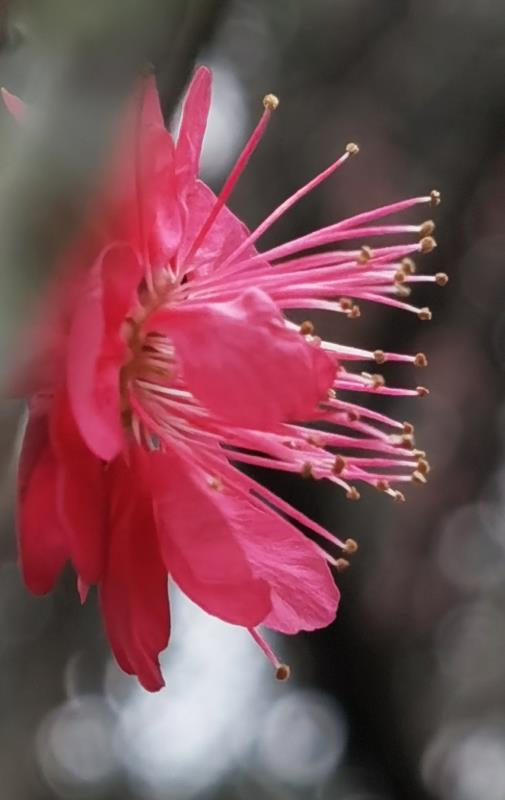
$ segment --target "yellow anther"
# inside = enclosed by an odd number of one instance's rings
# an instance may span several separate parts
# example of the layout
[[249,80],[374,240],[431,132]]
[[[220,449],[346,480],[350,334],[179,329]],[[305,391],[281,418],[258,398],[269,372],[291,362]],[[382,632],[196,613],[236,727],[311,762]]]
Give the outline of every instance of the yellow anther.
[[427,220],[421,225],[420,230],[420,238],[429,237],[434,231],[436,226],[434,220]]
[[430,236],[426,236],[420,240],[420,251],[423,253],[428,253],[432,251],[437,245],[437,244],[434,238]]
[[266,110],[272,111],[276,110],[279,104],[279,98],[275,95],[270,93],[266,95],[263,99],[263,105]]
[[300,326],[300,333],[303,335],[312,335],[314,332],[314,327],[313,323],[309,320],[305,320],[307,321],[302,322]]
[[353,156],[358,154],[360,150],[359,145],[353,142],[351,142],[346,145],[345,151],[350,155]]
[[369,262],[372,257],[373,259],[373,251],[369,246],[365,245],[361,247],[360,253],[357,259],[359,264],[365,264]]
[[346,467],[347,463],[345,458],[340,455],[336,455],[334,463],[332,469],[333,474],[340,475]]
[[276,669],[276,673],[275,676],[278,681],[284,682],[290,679],[291,674],[291,670],[288,664],[279,664]]
[[403,272],[408,275],[415,273],[416,267],[415,262],[410,258],[404,257],[401,262]]

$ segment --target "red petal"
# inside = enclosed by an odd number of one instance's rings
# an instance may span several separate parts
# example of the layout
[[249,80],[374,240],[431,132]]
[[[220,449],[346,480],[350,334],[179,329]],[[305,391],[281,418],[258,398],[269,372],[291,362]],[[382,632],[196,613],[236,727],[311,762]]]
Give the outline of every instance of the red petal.
[[67,369],[69,392],[72,410],[84,440],[97,456],[106,460],[114,458],[123,446],[123,434],[120,415],[119,371],[127,356],[127,346],[121,334],[122,325],[135,302],[137,290],[143,274],[142,267],[130,247],[117,244],[104,251],[92,268],[75,313],[68,342]]
[[258,625],[271,612],[270,593],[267,585],[263,580],[254,578],[243,549],[237,542],[237,528],[247,523],[242,520],[240,503],[208,485],[213,475],[206,475],[201,468],[172,451],[168,453],[155,452],[150,455],[151,467],[151,481],[155,512],[163,557],[168,571],[185,594],[207,612],[228,622],[249,627]]
[[335,365],[324,351],[309,344],[298,332],[288,329],[275,303],[263,291],[250,288],[234,301],[181,306],[155,313],[148,321],[146,328],[164,332],[174,343],[188,387],[204,405],[230,423],[249,427],[268,428],[282,421],[311,419],[321,400],[325,399],[335,377]]
[[[250,232],[246,225],[225,206],[223,205],[201,245],[191,259],[191,267],[199,274],[205,274],[212,270],[216,264],[225,260],[249,236]],[[186,207],[185,224],[177,258],[179,263],[183,263],[202,227],[209,215],[217,199],[215,194],[202,181],[196,181],[195,185],[186,198]],[[258,254],[254,246],[249,246],[241,258]]]
[[103,464],[88,448],[81,437],[70,409],[68,398],[62,390],[55,398],[51,418],[51,442],[59,463],[57,490],[58,505],[60,517],[66,531],[74,567],[83,582],[89,584],[97,583],[103,573],[107,520]]
[[49,443],[47,403],[40,404],[37,397],[36,402],[32,404],[20,456],[18,478],[18,511],[19,551],[24,580],[29,589],[36,594],[43,594],[51,590],[69,555],[66,539],[57,511],[56,490],[58,479],[58,464]]
[[198,175],[200,158],[210,105],[211,93],[211,74],[208,68],[201,66],[196,70],[186,95],[184,103],[181,124],[176,147],[176,170],[180,189],[190,187]]
[[142,685],[150,691],[158,691],[164,684],[159,665],[158,655],[168,644],[170,626],[166,571],[162,563],[154,521],[151,500],[141,483],[141,453],[131,453],[132,462],[129,468],[121,456],[107,469],[110,497],[110,537],[105,575],[101,587],[101,601],[108,635],[118,663],[125,671],[137,674]]
[[266,580],[271,588],[272,611],[263,624],[283,633],[293,634],[303,630],[307,631],[325,627],[333,621],[337,612],[340,594],[326,561],[315,545],[298,530],[274,513],[252,510],[248,527],[240,529],[240,542],[253,569],[254,574]]

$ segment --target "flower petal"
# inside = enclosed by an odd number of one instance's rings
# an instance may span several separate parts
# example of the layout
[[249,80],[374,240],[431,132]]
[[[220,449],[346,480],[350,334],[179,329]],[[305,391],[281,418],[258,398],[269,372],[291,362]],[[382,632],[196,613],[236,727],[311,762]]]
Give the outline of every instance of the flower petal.
[[308,631],[328,626],[334,619],[339,605],[340,594],[326,561],[315,545],[293,526],[273,512],[253,510],[248,526],[239,528],[240,542],[253,569],[255,575],[267,581],[271,589],[272,612],[264,621],[265,625],[282,633],[293,634],[303,630]]
[[237,542],[237,526],[242,524],[236,500],[211,486],[212,475],[207,475],[201,467],[172,451],[165,453],[155,452],[150,455],[151,467],[151,483],[161,548],[167,569],[183,592],[207,612],[228,622],[249,627],[259,624],[271,612],[270,591],[265,581],[254,577],[243,549]]
[[96,455],[105,460],[113,459],[123,446],[123,432],[121,427],[119,373],[127,355],[127,346],[121,334],[122,326],[129,312],[134,306],[138,287],[144,271],[133,251],[128,246],[116,244],[103,251],[91,270],[73,319],[68,342],[67,367],[69,394],[73,413],[85,442]]
[[200,158],[210,105],[211,93],[211,74],[208,68],[201,66],[195,72],[185,98],[180,128],[176,148],[176,170],[179,186],[181,190],[191,187],[198,174]]
[[30,406],[30,414],[25,432],[19,461],[17,510],[19,537],[19,554],[24,581],[30,590],[36,594],[45,594],[52,589],[69,555],[67,541],[57,510],[56,488],[58,481],[59,466],[50,445],[48,422],[48,403],[40,403],[36,397]]
[[263,291],[250,288],[234,301],[181,306],[155,312],[145,325],[147,329],[165,333],[174,343],[188,387],[204,405],[230,423],[250,427],[269,428],[283,421],[311,419],[321,400],[325,399],[335,377],[336,367],[328,355],[319,348],[309,344],[298,332],[288,329],[275,303]]
[[68,538],[73,564],[82,581],[87,584],[97,583],[103,573],[107,530],[106,496],[104,482],[104,465],[86,445],[81,436],[72,415],[68,398],[65,392],[61,391],[56,394],[51,414],[50,427],[51,442],[59,464],[57,487],[58,508],[60,517]]
[[[249,237],[250,232],[246,225],[224,205],[220,210],[205,238],[192,257],[190,267],[200,276],[210,272],[236,250],[243,241]],[[185,223],[177,257],[179,263],[184,264],[184,260],[216,202],[217,197],[207,185],[198,180],[188,194],[186,200],[186,208]],[[242,258],[258,255],[256,250],[252,244],[244,251]]]
[[125,671],[137,674],[142,685],[149,691],[158,691],[164,684],[159,665],[159,654],[168,644],[170,625],[166,570],[162,562],[154,520],[151,500],[141,481],[142,454],[131,451],[129,467],[121,456],[109,466],[107,471],[110,501],[110,535],[106,569],[100,592],[101,601],[108,635],[118,662]]
[[13,117],[19,122],[25,121],[27,113],[27,105],[19,98],[2,87],[1,92],[3,101],[7,109],[11,115]]

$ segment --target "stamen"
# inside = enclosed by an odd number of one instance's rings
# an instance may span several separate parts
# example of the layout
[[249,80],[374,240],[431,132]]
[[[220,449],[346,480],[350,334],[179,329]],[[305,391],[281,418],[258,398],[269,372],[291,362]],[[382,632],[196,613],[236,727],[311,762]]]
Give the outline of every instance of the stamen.
[[343,551],[346,555],[350,555],[355,554],[358,550],[358,544],[354,539],[348,538],[344,544]]
[[438,206],[441,202],[441,195],[439,191],[437,190],[432,190],[430,194],[431,201],[431,205],[434,206]]
[[421,225],[420,230],[420,238],[429,237],[434,231],[436,226],[434,220],[427,220]]
[[428,363],[427,356],[423,353],[417,353],[414,360],[414,365],[417,367],[422,368],[427,367]]
[[419,244],[420,246],[420,251],[423,253],[427,253],[432,251],[437,245],[437,244],[434,238],[430,236],[426,236],[421,239]]
[[257,125],[232,169],[210,213],[196,237],[185,259],[188,264],[200,247],[219,213],[229,198],[249,160],[264,134],[273,110],[277,108],[279,101],[275,95],[269,94],[263,100],[264,111]]
[[248,630],[253,639],[258,645],[275,668],[276,679],[280,681],[285,681],[289,679],[291,674],[291,669],[288,665],[280,661],[270,646],[263,637],[259,634],[257,630],[253,628],[249,628]]
[[334,463],[332,469],[333,474],[339,475],[343,472],[346,467],[347,463],[345,458],[340,455],[336,455]]
[[352,156],[357,155],[360,151],[359,145],[353,142],[351,142],[347,144],[345,149],[348,154]]
[[448,275],[445,273],[437,273],[435,276],[435,281],[437,285],[442,287],[446,285],[448,283],[449,279]]
[[432,318],[432,314],[431,310],[427,307],[422,307],[418,312],[418,318],[421,320],[426,321],[430,321]]
[[369,262],[373,257],[373,253],[372,249],[368,246],[364,245],[361,249],[360,253],[357,259],[358,263],[363,265]]
[[340,558],[335,561],[334,567],[335,566],[338,572],[342,572],[349,568],[351,563],[347,560],[342,558]]
[[414,262],[411,258],[406,257],[402,259],[401,263],[403,271],[407,275],[414,274],[416,270],[416,266]]
[[300,326],[300,333],[305,336],[314,334],[314,327],[313,323],[309,320],[305,320],[307,321],[302,322]]
[[269,93],[263,99],[263,105],[266,110],[273,111],[277,109],[279,104],[279,99],[276,95]]
[[237,260],[242,253],[253,244],[282,216],[294,205],[306,195],[335,172],[351,155],[355,155],[360,150],[354,143],[350,143],[347,147],[345,153],[329,166],[278,206],[241,244],[234,252],[229,255],[221,265],[221,269],[225,268],[231,263]]

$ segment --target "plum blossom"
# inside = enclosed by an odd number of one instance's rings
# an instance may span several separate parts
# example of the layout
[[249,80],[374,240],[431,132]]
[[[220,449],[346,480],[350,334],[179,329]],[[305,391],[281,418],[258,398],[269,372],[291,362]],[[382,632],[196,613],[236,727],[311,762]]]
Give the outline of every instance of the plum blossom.
[[[262,116],[218,197],[197,176],[210,99],[211,74],[204,66],[196,71],[186,96],[177,140],[165,129],[153,77],[142,79],[125,114],[112,163],[77,238],[66,251],[35,326],[33,363],[21,381],[28,399],[29,415],[20,459],[18,517],[20,559],[25,583],[34,593],[50,592],[66,562],[72,563],[83,603],[90,586],[97,585],[108,640],[120,666],[153,692],[163,686],[158,654],[168,645],[170,624],[167,577],[207,613],[247,629],[284,679],[289,673],[258,630],[259,625],[288,634],[326,627],[335,617],[340,596],[332,573],[345,567],[356,542],[338,537],[269,490],[240,467],[250,465],[330,481],[350,499],[359,499],[357,484],[368,484],[402,501],[401,485],[425,480],[429,466],[422,451],[415,449],[412,426],[356,402],[356,394],[423,396],[426,388],[390,388],[378,373],[353,369],[360,361],[378,365],[390,360],[425,367],[426,356],[366,350],[320,339],[309,320],[297,325],[289,316],[295,308],[331,312],[354,318],[360,314],[358,301],[381,303],[429,318],[430,310],[409,304],[410,286],[422,280],[444,285],[446,274],[417,275],[412,257],[433,250],[433,222],[384,224],[383,219],[416,206],[439,204],[437,191],[365,212],[268,249],[258,249],[258,240],[284,213],[347,162],[359,149],[350,143],[337,160],[280,205],[252,232],[226,207],[229,196],[264,133],[278,100],[267,94]],[[29,124],[30,108],[5,91],[7,109],[23,124]],[[369,245],[383,235],[399,238],[397,244]]]

